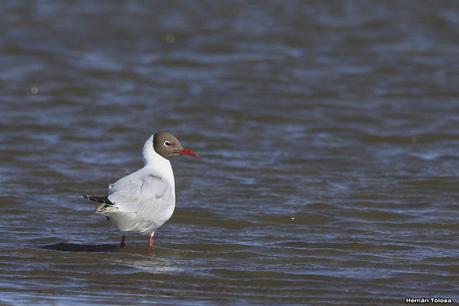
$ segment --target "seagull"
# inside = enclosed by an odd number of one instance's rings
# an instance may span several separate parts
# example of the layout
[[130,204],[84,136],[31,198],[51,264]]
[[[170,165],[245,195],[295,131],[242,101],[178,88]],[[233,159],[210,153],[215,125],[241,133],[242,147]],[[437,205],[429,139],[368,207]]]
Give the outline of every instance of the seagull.
[[148,246],[148,252],[152,251],[154,234],[157,229],[170,219],[175,209],[175,183],[173,171],[169,159],[177,155],[189,155],[195,157],[199,155],[192,150],[184,148],[176,137],[169,133],[163,132],[154,134],[147,139],[143,147],[143,155],[144,167],[128,175],[109,185],[108,194],[104,196],[82,195],[85,199],[99,203],[95,212],[103,215],[115,225],[123,234],[120,244],[120,250],[125,247],[126,232],[136,232],[149,235]]

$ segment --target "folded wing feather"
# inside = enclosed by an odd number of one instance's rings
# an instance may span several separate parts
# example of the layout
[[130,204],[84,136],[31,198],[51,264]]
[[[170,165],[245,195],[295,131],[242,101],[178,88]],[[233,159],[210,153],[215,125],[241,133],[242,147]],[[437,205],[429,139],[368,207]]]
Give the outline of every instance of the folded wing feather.
[[115,205],[119,212],[128,212],[135,213],[139,215],[145,215],[154,214],[160,211],[165,205],[170,204],[171,197],[175,197],[171,191],[171,184],[159,176],[144,172],[142,169],[134,173],[119,180],[113,184],[110,185],[108,199]]

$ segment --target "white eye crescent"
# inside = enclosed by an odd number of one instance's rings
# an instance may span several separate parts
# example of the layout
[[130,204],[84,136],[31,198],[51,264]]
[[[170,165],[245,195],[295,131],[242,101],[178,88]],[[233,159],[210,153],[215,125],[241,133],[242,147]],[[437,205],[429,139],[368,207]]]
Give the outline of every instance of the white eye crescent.
[[165,146],[169,146],[173,144],[169,141],[165,141],[164,144]]

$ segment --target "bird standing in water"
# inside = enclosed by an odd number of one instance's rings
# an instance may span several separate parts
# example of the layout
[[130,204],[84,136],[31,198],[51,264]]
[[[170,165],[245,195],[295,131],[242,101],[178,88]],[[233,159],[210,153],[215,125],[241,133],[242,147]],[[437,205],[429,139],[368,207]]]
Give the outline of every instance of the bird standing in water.
[[108,194],[104,196],[83,195],[84,198],[99,203],[96,212],[107,217],[123,234],[120,244],[121,249],[125,247],[125,232],[137,232],[149,235],[148,246],[148,251],[152,252],[154,232],[171,217],[175,208],[175,182],[172,168],[169,159],[177,155],[188,155],[198,157],[197,153],[189,149],[184,149],[178,139],[169,133],[162,132],[155,134],[148,138],[143,147],[143,153],[144,167],[135,172],[120,179],[116,182],[109,185]]

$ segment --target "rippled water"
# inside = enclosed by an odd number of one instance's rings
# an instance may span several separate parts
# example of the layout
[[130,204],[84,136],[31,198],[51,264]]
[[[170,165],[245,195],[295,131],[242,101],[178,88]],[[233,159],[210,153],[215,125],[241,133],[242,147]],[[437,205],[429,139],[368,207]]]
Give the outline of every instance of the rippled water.
[[[459,302],[459,215],[458,211],[459,193],[459,63],[459,3],[455,1],[178,1],[148,2],[38,1],[3,1],[0,13],[0,157],[1,207],[0,303],[5,304],[215,304],[404,304],[406,297],[447,297]],[[156,247],[151,257],[145,253],[146,236],[129,235],[124,253],[117,250],[120,233],[94,212],[95,207],[80,198],[80,193],[104,193],[108,184],[140,167],[142,143],[153,131],[168,130],[202,155],[199,159],[176,158],[173,162],[177,185],[177,207],[173,218],[157,232]]]

